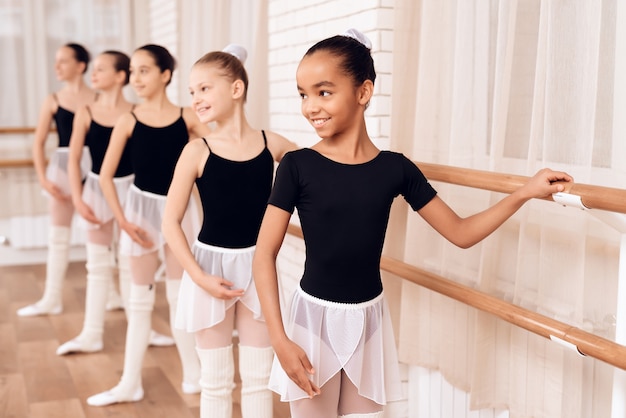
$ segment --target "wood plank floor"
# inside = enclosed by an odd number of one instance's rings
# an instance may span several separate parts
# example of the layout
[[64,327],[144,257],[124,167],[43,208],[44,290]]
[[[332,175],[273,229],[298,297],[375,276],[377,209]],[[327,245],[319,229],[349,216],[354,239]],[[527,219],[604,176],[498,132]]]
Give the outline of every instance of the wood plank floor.
[[[143,401],[102,407],[89,407],[84,400],[89,396],[112,387],[120,380],[123,366],[126,319],[123,311],[106,312],[104,350],[98,353],[58,356],[54,353],[60,344],[76,336],[82,328],[85,290],[85,262],[70,263],[63,296],[64,310],[60,315],[25,318],[18,317],[15,312],[19,308],[35,301],[43,294],[45,265],[0,267],[0,418],[18,418],[147,417],[199,417],[199,395],[187,395],[180,392],[181,370],[175,347],[150,347],[147,351],[142,372],[145,394]],[[167,303],[165,299],[165,283],[157,282],[157,297],[153,319],[153,328],[170,336]],[[289,414],[287,405],[279,402],[275,394],[274,413],[275,418],[286,418]],[[240,417],[239,383],[234,393],[233,417]]]

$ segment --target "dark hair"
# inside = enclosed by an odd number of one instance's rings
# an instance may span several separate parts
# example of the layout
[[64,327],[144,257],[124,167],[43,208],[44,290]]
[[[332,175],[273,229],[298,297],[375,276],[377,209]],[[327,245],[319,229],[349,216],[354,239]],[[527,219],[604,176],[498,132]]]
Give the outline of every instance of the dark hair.
[[160,68],[161,72],[170,71],[170,78],[167,83],[168,85],[171,81],[174,70],[176,66],[176,60],[165,47],[159,45],[153,44],[146,44],[146,45],[139,47],[136,51],[142,50],[148,52],[152,56],[155,61],[156,65]]
[[213,51],[206,54],[196,61],[194,65],[207,64],[215,64],[225,72],[225,76],[230,78],[233,81],[238,80],[242,80],[244,84],[244,92],[243,97],[245,102],[247,97],[248,83],[249,83],[247,73],[240,59],[230,53],[221,51]]
[[85,47],[79,44],[75,43],[68,43],[63,46],[69,48],[73,50],[75,59],[79,62],[85,63],[85,67],[82,73],[86,73],[90,60],[90,54]]
[[374,83],[376,78],[376,74],[373,61],[370,50],[364,44],[353,38],[341,35],[337,35],[318,42],[314,45],[305,53],[305,57],[319,51],[326,51],[335,56],[341,59],[341,67],[345,74],[352,78],[357,86],[368,80]]
[[119,51],[113,50],[107,50],[103,52],[102,51],[102,55],[111,55],[114,59],[114,67],[117,72],[123,71],[126,75],[124,85],[128,84],[129,80],[130,72],[130,58],[124,53]]

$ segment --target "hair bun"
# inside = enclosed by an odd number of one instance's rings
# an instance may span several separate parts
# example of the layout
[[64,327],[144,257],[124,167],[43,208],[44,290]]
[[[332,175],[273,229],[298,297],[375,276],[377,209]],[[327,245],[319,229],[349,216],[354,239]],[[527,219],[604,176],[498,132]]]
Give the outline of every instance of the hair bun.
[[243,46],[235,44],[228,44],[222,51],[230,54],[234,56],[240,60],[242,64],[244,64],[247,58],[247,52],[245,48]]
[[352,38],[356,40],[365,46],[366,48],[370,50],[372,49],[372,45],[370,40],[368,37],[358,30],[353,28],[350,28],[343,33],[342,36],[344,36]]

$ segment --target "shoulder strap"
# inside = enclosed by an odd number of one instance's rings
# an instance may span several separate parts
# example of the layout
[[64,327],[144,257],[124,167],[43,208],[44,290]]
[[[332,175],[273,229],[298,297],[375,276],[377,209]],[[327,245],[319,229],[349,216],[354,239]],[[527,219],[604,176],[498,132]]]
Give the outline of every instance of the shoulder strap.
[[207,147],[209,151],[211,151],[210,148],[210,147],[207,141],[203,136],[202,139]]
[[182,106],[180,109],[180,115],[182,118],[184,109]]
[[85,106],[91,120],[93,120],[93,118],[90,107],[88,106],[90,105],[87,105]]
[[138,120],[134,112],[134,105],[130,112],[131,114],[138,123]]
[[52,93],[52,97],[55,102],[57,105],[58,107],[59,105],[59,103],[58,98],[56,94],[56,92],[54,93]]
[[267,138],[264,130],[262,130],[262,133],[264,141],[265,147],[267,147]]

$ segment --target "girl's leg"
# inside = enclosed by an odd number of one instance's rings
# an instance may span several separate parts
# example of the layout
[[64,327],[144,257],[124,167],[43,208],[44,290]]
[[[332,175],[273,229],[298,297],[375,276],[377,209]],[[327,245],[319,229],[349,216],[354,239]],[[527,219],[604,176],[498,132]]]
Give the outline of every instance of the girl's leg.
[[130,265],[133,281],[130,287],[128,318],[123,375],[119,383],[111,390],[89,397],[86,402],[92,406],[103,406],[121,402],[136,401],[143,399],[143,392],[141,374],[144,356],[147,348],[151,327],[151,319],[155,298],[154,277],[159,265],[159,259],[156,251],[145,255],[130,258]]
[[273,396],[268,387],[269,380],[274,354],[265,322],[254,319],[253,312],[240,302],[236,302],[236,325],[239,336],[239,371],[242,383],[241,396],[241,406],[243,418],[273,418]]
[[[131,281],[130,257],[122,254],[118,254],[117,261],[120,293],[122,300],[122,304],[125,310],[125,313],[128,321],[129,304]],[[171,346],[176,343],[172,337],[156,332],[155,330],[151,330],[149,340],[149,346]]]
[[339,402],[339,413],[340,417],[344,417],[361,418],[361,417],[374,418],[383,417],[383,406],[371,400],[360,395],[357,388],[348,377],[342,369],[341,376],[341,386]]
[[311,399],[305,398],[290,402],[290,410],[292,418],[331,417],[338,417],[338,407],[341,390],[341,373],[337,373],[320,388],[321,393]]
[[169,306],[169,316],[171,331],[176,344],[181,363],[183,375],[181,387],[182,392],[187,394],[200,393],[201,389],[200,384],[200,378],[201,368],[199,359],[195,347],[195,339],[194,334],[181,329],[177,329],[174,325],[175,321],[178,303],[181,280],[183,272],[183,268],[177,260],[167,245],[165,248],[165,260],[166,282],[166,296]]
[[113,259],[111,250],[112,232],[112,221],[98,229],[88,230],[88,241],[86,245],[87,255],[87,281],[85,303],[85,316],[82,331],[77,337],[61,345],[56,351],[57,355],[61,355],[73,352],[93,352],[102,350],[103,344],[104,318],[109,288],[113,285]]
[[51,222],[49,230],[45,288],[43,297],[35,303],[22,308],[17,311],[17,316],[31,316],[51,314],[59,314],[62,310],[62,292],[69,259],[70,228],[74,210],[71,200],[61,200],[50,197],[49,204]]
[[200,382],[201,392],[200,418],[232,418],[232,391],[234,387],[234,368],[232,338],[235,314],[235,305],[226,311],[225,320],[210,328],[201,330],[196,333],[197,352],[201,362],[201,377]]

